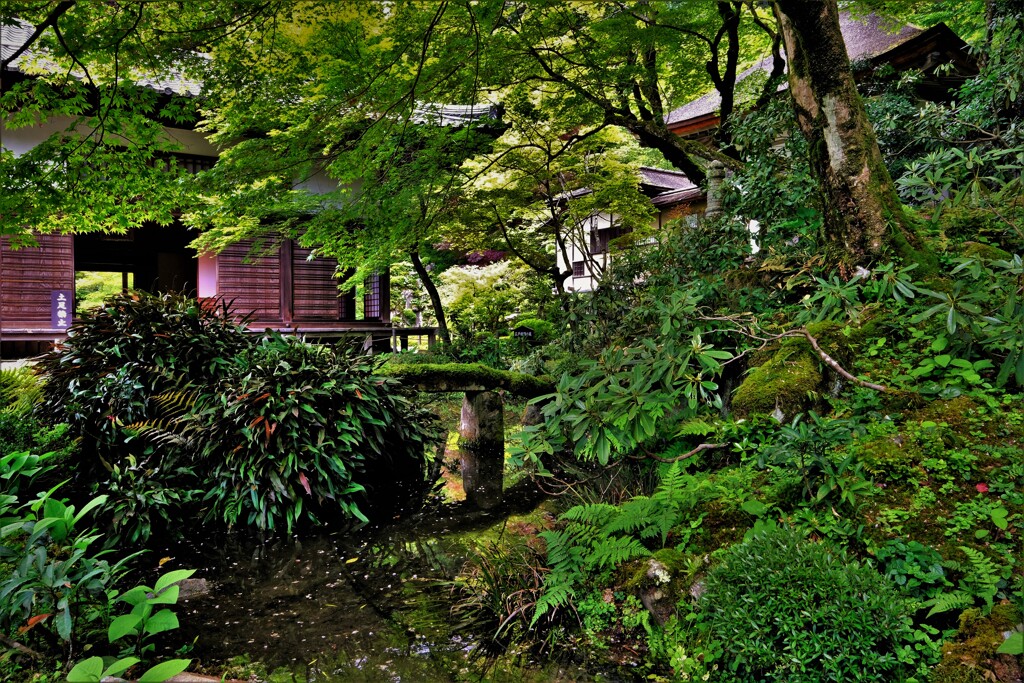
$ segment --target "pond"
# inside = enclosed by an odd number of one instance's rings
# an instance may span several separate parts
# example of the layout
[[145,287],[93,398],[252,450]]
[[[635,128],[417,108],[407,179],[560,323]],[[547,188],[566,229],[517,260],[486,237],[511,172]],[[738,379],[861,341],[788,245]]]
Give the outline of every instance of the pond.
[[241,654],[263,663],[276,681],[402,681],[430,683],[465,681],[602,681],[630,680],[591,670],[567,657],[558,663],[506,657],[485,664],[483,658],[473,656],[474,637],[453,627],[450,609],[453,599],[450,582],[474,553],[504,533],[510,518],[499,513],[467,512],[457,506],[448,513],[436,512],[384,527],[257,543],[236,538],[197,539],[175,549],[165,568],[202,567],[195,577],[207,580],[208,594],[179,601],[180,637],[195,644],[189,655],[210,669]]

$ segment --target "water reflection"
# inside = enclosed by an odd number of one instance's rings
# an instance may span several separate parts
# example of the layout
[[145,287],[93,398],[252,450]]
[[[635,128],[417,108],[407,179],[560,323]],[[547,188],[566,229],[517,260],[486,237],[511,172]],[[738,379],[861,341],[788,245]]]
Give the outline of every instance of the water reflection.
[[207,579],[211,589],[209,594],[179,602],[182,636],[196,643],[190,655],[208,666],[244,654],[267,665],[268,670],[286,667],[292,674],[280,680],[309,681],[401,681],[431,683],[478,680],[497,681],[576,681],[597,680],[573,668],[539,667],[534,663],[502,663],[497,670],[479,671],[482,664],[467,657],[474,643],[466,634],[452,632],[447,582],[454,578],[477,547],[477,539],[500,521],[496,516],[481,513],[451,517],[423,517],[385,528],[258,543],[234,537],[196,541],[175,550],[175,566],[205,567],[196,576]]

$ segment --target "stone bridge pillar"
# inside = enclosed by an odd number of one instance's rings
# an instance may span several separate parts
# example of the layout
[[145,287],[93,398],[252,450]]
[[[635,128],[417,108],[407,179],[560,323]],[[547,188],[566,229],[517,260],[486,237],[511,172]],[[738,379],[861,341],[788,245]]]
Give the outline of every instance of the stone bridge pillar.
[[491,391],[466,391],[461,412],[460,437],[461,470],[467,501],[481,509],[492,509],[502,501],[504,457],[504,431],[502,398],[498,393]]

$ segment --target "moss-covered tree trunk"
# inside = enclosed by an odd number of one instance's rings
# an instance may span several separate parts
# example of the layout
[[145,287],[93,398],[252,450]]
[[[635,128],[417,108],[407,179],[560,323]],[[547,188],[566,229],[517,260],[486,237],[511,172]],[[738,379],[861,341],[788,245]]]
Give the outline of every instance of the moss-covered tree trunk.
[[787,55],[789,87],[798,124],[809,143],[810,166],[820,189],[825,236],[839,258],[848,264],[868,264],[887,251],[911,260],[922,260],[921,243],[912,221],[902,206],[880,152],[875,135],[856,87],[840,28],[837,0],[775,0],[775,10]]

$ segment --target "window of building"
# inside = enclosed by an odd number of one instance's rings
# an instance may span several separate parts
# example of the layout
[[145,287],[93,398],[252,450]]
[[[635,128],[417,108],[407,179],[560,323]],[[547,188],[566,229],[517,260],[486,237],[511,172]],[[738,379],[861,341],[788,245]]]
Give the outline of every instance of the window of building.
[[613,226],[599,229],[590,233],[591,247],[591,253],[596,254],[603,254],[609,252],[611,242],[631,232],[628,228],[624,228],[620,226]]
[[584,277],[586,274],[586,268],[585,261],[577,261],[572,264],[572,273],[573,277]]

